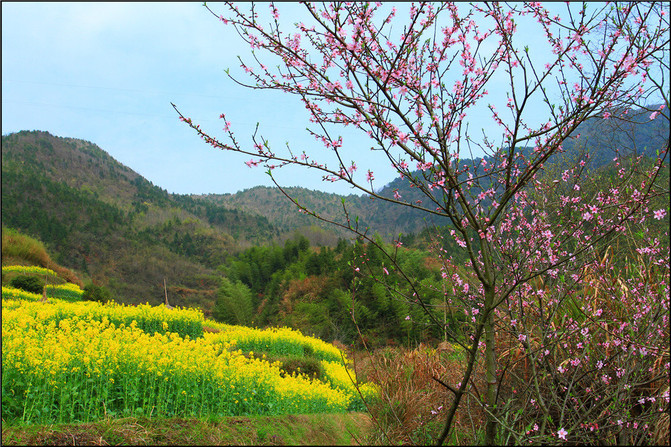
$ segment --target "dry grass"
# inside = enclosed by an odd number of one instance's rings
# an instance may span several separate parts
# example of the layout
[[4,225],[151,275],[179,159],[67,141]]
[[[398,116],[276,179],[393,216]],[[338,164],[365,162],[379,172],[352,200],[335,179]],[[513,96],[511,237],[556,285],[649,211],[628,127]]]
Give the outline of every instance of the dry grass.
[[75,272],[59,265],[50,258],[43,243],[29,236],[22,234],[15,230],[3,227],[2,230],[2,265],[33,265],[48,268],[54,271],[62,278],[83,288],[83,284]]
[[[433,378],[454,386],[461,380],[464,365],[462,357],[451,345],[441,344],[439,348],[432,348],[421,345],[417,349],[411,350],[403,348],[384,348],[371,353],[358,353],[351,355],[355,361],[356,375],[367,381],[373,381],[381,387],[382,397],[379,401],[371,403],[369,408],[374,426],[374,433],[368,441],[372,444],[383,444],[424,445],[433,443],[442,430],[448,406],[453,400],[452,394]],[[471,444],[475,438],[475,432],[483,419],[483,415],[479,405],[471,399],[465,397],[456,418],[452,435],[448,440],[450,444]]]
[[210,420],[178,418],[160,419],[136,418],[108,419],[93,423],[81,424],[59,424],[18,427],[2,427],[2,445],[87,445],[96,446],[119,445],[359,445],[366,436],[370,426],[368,415],[360,413],[337,414],[231,417]]

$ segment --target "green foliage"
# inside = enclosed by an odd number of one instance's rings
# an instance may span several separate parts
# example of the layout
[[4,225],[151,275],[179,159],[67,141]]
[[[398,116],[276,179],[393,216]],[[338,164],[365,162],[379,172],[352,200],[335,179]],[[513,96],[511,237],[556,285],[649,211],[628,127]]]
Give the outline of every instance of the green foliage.
[[305,356],[289,356],[277,359],[281,362],[280,370],[289,375],[303,374],[313,379],[325,380],[325,371],[321,361],[317,358]]
[[[231,282],[240,281],[252,290],[253,324],[259,326],[289,326],[326,340],[338,340],[345,343],[361,343],[357,327],[369,337],[366,341],[371,346],[379,346],[388,343],[415,345],[428,338],[441,339],[444,335],[428,319],[419,305],[406,299],[416,290],[420,293],[424,301],[433,307],[437,321],[454,324],[455,311],[445,312],[444,295],[440,285],[440,270],[426,250],[404,248],[398,251],[397,261],[412,279],[415,289],[411,289],[392,267],[392,263],[377,247],[358,241],[352,245],[343,240],[334,248],[327,247],[311,250],[306,240],[299,237],[286,241],[284,246],[253,247],[229,259],[224,269]],[[350,262],[354,259],[366,259],[366,266],[360,265],[366,272],[370,269],[377,277],[373,278],[360,272],[356,273]],[[229,321],[237,321],[229,310]],[[377,244],[385,246],[384,242],[378,237]]]
[[93,284],[94,283],[88,283],[83,289],[83,293],[81,299],[84,301],[95,301],[103,303],[108,302],[111,298],[111,293],[106,287]]
[[217,300],[213,312],[213,317],[218,321],[223,322],[228,324],[249,326],[251,324],[253,312],[252,294],[250,290],[246,285],[239,281],[232,281],[226,278],[222,278],[220,287],[217,293]]
[[44,282],[40,278],[33,276],[23,275],[19,275],[10,280],[10,286],[19,289],[29,292],[39,294],[43,293],[44,286]]
[[83,291],[77,286],[70,283],[60,285],[45,285],[45,291],[48,298],[55,298],[67,301],[74,302],[81,301],[82,299]]
[[[262,294],[273,280],[273,275],[281,271],[289,270],[291,266],[306,257],[310,248],[309,241],[304,237],[300,236],[294,239],[287,240],[282,248],[276,245],[266,246],[255,246],[241,253],[229,261],[226,271],[229,278],[240,281],[246,285],[256,294]],[[304,266],[300,265],[297,270],[304,272]]]

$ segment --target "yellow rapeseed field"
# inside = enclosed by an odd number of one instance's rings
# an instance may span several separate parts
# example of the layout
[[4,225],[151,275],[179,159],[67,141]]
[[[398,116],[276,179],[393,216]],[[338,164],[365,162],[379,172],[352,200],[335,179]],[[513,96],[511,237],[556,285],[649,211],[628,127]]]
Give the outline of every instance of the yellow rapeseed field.
[[[50,298],[48,302],[39,302],[40,296],[2,287],[2,372],[2,419],[9,424],[21,421],[39,423],[90,421],[109,416],[212,416],[343,412],[361,405],[359,394],[349,378],[344,355],[334,346],[287,328],[260,330],[219,324],[221,333],[203,333],[203,313],[192,309],[168,309],[164,306],[127,306],[114,303],[72,302]],[[247,354],[253,349],[270,353],[283,350],[293,353],[309,354],[319,358],[326,372],[326,380],[317,380],[301,374],[283,374],[278,363]],[[373,398],[377,392],[372,384],[359,387],[367,398]]]

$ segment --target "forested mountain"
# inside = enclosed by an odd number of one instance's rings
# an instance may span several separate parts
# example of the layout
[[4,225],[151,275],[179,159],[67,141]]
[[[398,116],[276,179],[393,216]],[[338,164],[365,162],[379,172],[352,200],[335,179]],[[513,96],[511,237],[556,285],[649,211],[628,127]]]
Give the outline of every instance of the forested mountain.
[[[658,150],[668,142],[669,136],[668,119],[650,120],[648,111],[630,111],[625,119],[605,119],[595,118],[582,123],[574,134],[563,142],[564,153],[555,157],[554,162],[558,166],[586,152],[589,156],[588,166],[592,169],[599,169],[612,162],[615,157],[624,157],[633,154],[655,157]],[[363,230],[367,227],[387,239],[397,237],[399,233],[417,233],[435,224],[440,226],[448,224],[448,220],[429,216],[420,210],[395,205],[363,195],[352,194],[345,197],[338,195],[294,187],[285,188],[286,193],[302,205],[323,217],[345,224],[343,201],[352,222],[358,217],[359,229]],[[348,237],[348,231],[335,226],[317,222],[313,217],[296,212],[296,208],[278,188],[258,186],[233,194],[211,194],[198,196],[209,202],[230,209],[238,209],[265,217],[279,227],[292,230],[318,224],[330,233],[326,239],[332,244],[335,240],[334,235]],[[380,196],[392,198],[395,190],[408,202],[426,199],[418,189],[411,187],[407,179],[397,178],[377,192]],[[479,164],[481,159],[461,159],[460,164]],[[492,162],[491,157],[483,157],[488,163]],[[521,148],[528,151],[532,148]]]
[[53,136],[46,132],[23,132],[2,136],[2,226],[18,229],[43,241],[59,263],[88,275],[95,282],[109,287],[118,300],[131,303],[148,302],[157,304],[163,301],[163,278],[167,281],[175,303],[211,306],[213,290],[219,283],[211,279],[214,269],[229,255],[254,244],[264,243],[278,236],[281,232],[265,218],[215,206],[191,197],[169,194],[118,162],[97,146],[87,141]]
[[[223,271],[233,272],[230,267],[238,255],[255,246],[280,246],[300,233],[314,246],[336,247],[340,238],[349,239],[353,234],[301,213],[277,188],[257,187],[233,194],[199,196],[171,194],[119,163],[93,143],[77,139],[57,137],[42,131],[24,131],[2,136],[2,225],[38,238],[45,243],[57,262],[80,273],[97,284],[107,286],[118,300],[129,303],[149,302],[156,305],[164,300],[163,279],[167,281],[171,304],[200,306],[206,311],[212,310]],[[344,224],[343,201],[352,222],[387,241],[403,233],[406,246],[427,240],[421,233],[428,225],[446,225],[447,221],[432,220],[420,211],[391,205],[381,200],[359,195],[342,196],[299,188],[289,188],[285,191],[303,205],[325,217]],[[592,168],[607,173],[616,156],[628,155],[624,149],[651,157],[669,141],[668,119],[650,120],[647,113],[622,121],[594,119],[578,128],[581,138],[569,138],[564,143],[565,154],[557,160],[570,159],[583,150],[590,152]],[[411,188],[406,180],[396,179],[378,193],[389,198],[396,189],[406,199],[419,198],[417,188]]]
[[[285,188],[285,192],[302,205],[322,217],[346,226],[345,208],[353,226],[357,224],[361,231],[370,228],[369,233],[378,233],[386,239],[397,237],[399,233],[407,234],[421,231],[434,222],[425,220],[421,212],[414,211],[363,195],[352,195],[344,196],[296,187]],[[311,216],[298,212],[297,208],[278,188],[259,186],[233,194],[212,194],[200,196],[206,201],[230,209],[240,209],[246,212],[263,216],[278,227],[290,230],[310,231],[308,227],[318,225],[323,231],[308,237],[313,242],[325,241],[324,245],[334,245],[339,237],[351,237],[351,233],[346,229],[320,221]],[[391,196],[391,192],[387,193],[388,187],[384,187],[382,194]],[[408,190],[407,182],[400,188]],[[447,222],[435,222],[443,225]]]

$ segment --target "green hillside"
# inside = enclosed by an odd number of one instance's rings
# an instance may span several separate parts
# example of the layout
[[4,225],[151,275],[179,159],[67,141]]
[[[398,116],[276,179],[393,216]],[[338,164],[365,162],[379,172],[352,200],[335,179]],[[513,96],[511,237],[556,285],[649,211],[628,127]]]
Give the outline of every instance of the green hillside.
[[[242,253],[254,247],[281,245],[301,234],[313,245],[335,248],[341,239],[351,239],[350,232],[301,213],[277,188],[257,187],[233,194],[186,195],[170,194],[118,162],[93,143],[72,138],[57,137],[42,131],[24,131],[2,136],[2,223],[44,242],[57,263],[75,271],[83,278],[106,287],[124,303],[164,302],[164,279],[173,304],[199,306],[208,314],[213,311],[222,275]],[[327,218],[344,224],[343,201],[352,222],[389,242],[401,233],[406,247],[426,248],[427,227],[448,225],[448,220],[428,216],[420,210],[394,205],[362,195],[343,196],[300,188],[288,188],[287,192],[301,204]],[[561,168],[564,157],[570,158],[582,151],[590,152],[591,170],[612,174],[613,159],[634,153],[651,156],[668,141],[668,120],[649,120],[646,114],[638,116],[632,112],[628,121],[594,119],[581,125],[577,132],[581,138],[568,138],[564,143],[565,154],[546,166],[545,173]],[[397,190],[408,203],[421,198],[421,193],[400,177],[380,190],[381,197],[392,197]],[[454,254],[452,239],[445,238],[445,248]],[[268,293],[255,284],[257,294]],[[462,163],[480,163],[479,158]]]
[[2,136],[2,224],[42,240],[57,262],[86,276],[96,283],[107,286],[122,301],[132,303],[148,302],[158,304],[164,300],[163,279],[167,280],[170,294],[177,304],[198,304],[206,310],[212,306],[213,290],[217,283],[214,270],[226,257],[245,247],[270,240],[280,232],[264,218],[214,206],[191,197],[169,194],[116,161],[100,148],[91,143],[77,139],[56,137],[46,132],[24,132]]
[[[358,228],[363,231],[367,228],[387,239],[397,237],[399,233],[416,233],[426,228],[427,224],[420,212],[408,209],[400,209],[396,206],[367,196],[352,194],[345,196],[297,187],[289,187],[284,190],[300,204],[324,218],[346,226],[346,220],[343,209],[343,202],[353,224],[358,218]],[[329,245],[334,245],[338,237],[348,238],[352,234],[347,230],[318,220],[313,217],[299,212],[297,208],[278,188],[259,186],[232,194],[211,194],[198,196],[202,199],[229,209],[241,209],[249,213],[265,217],[271,222],[281,228],[304,231],[311,225],[317,225],[331,235],[327,239]],[[381,195],[392,197],[392,188],[400,188],[409,197],[413,193],[407,184],[399,179],[382,189]],[[429,221],[428,225],[434,223]]]
[[[351,233],[297,212],[297,208],[275,188],[258,187],[233,195],[213,195],[205,196],[170,194],[112,158],[103,150],[91,142],[70,138],[57,137],[43,131],[24,131],[2,136],[2,225],[43,241],[57,263],[80,273],[83,278],[107,287],[121,302],[158,304],[164,301],[164,278],[172,304],[200,306],[207,314],[212,310],[221,274],[216,269],[234,255],[254,246],[283,243],[301,233],[314,245],[335,247],[341,238],[351,238]],[[404,214],[398,217],[388,205],[367,197],[352,195],[345,198],[352,219],[358,218],[360,228],[369,227],[386,237],[421,230],[426,225],[420,218],[415,221]],[[342,196],[292,187],[290,191],[302,203],[327,217],[342,221]]]

